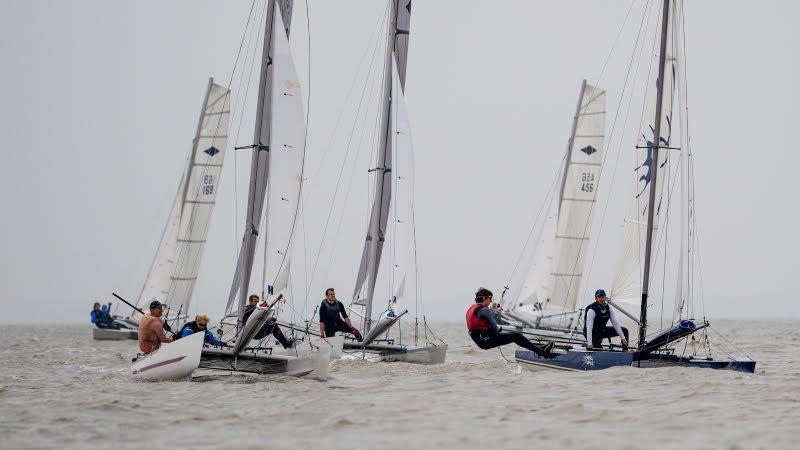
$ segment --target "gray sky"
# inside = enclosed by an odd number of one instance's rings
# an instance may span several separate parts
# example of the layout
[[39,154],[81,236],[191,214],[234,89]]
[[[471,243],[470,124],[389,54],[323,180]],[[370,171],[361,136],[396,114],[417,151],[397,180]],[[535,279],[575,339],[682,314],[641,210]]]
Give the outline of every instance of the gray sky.
[[[4,140],[3,219],[1,223],[0,322],[85,322],[93,300],[106,299],[113,290],[135,299],[153,256],[192,137],[205,84],[209,75],[227,85],[251,1],[17,1],[5,1],[0,21],[0,85],[4,86],[0,131]],[[580,80],[595,82],[628,10],[629,1],[575,2],[415,0],[406,90],[416,155],[416,210],[422,286],[428,317],[459,321],[479,284],[501,291],[565,148]],[[695,161],[705,300],[709,317],[798,317],[794,271],[800,246],[795,177],[786,171],[800,163],[790,137],[800,117],[796,84],[800,5],[795,2],[706,1],[687,4],[686,19],[690,125]],[[315,170],[325,147],[335,148],[347,134],[335,127],[337,114],[353,101],[345,96],[382,10],[380,1],[310,1],[311,79],[309,150]],[[238,184],[240,203],[246,191],[248,154],[229,154],[195,297],[196,309],[218,314],[225,303],[239,242],[233,187]],[[636,3],[600,82],[608,92],[608,111],[615,109],[643,0]],[[297,1],[291,41],[302,82],[308,83],[308,36],[304,1]],[[608,287],[618,236],[611,231],[602,237],[589,287]],[[356,269],[335,266],[318,284],[350,289],[354,280],[341,276]],[[345,223],[345,233],[359,238],[340,258],[357,260],[363,232]],[[246,120],[236,145],[247,145],[253,133]],[[621,218],[611,210],[606,228],[614,228]],[[622,182],[614,188],[626,196],[628,186]],[[635,134],[623,141],[633,147]]]

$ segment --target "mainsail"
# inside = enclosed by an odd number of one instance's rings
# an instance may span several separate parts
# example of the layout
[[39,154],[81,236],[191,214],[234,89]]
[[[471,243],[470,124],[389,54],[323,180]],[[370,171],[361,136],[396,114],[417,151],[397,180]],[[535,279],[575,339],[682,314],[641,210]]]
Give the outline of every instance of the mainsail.
[[[665,195],[669,188],[669,174],[679,167],[680,154],[669,149],[676,145],[673,141],[673,124],[677,125],[681,120],[673,120],[674,103],[673,98],[677,88],[679,68],[678,61],[680,32],[674,29],[680,25],[680,21],[674,20],[675,13],[669,14],[663,86],[661,99],[658,99],[657,78],[647,82],[646,106],[635,152],[636,157],[631,174],[632,192],[623,226],[623,236],[613,278],[610,296],[616,305],[633,314],[639,313],[642,300],[644,270],[647,248],[648,212],[650,208],[650,192],[654,171],[658,171],[654,188],[654,197],[652,229],[655,244],[652,249],[655,256],[659,244],[668,211]],[[654,136],[656,128],[653,122],[659,103],[661,107],[658,137]],[[658,160],[655,161],[655,142],[659,140]],[[672,2],[673,13],[679,6],[679,2]],[[655,264],[649,269],[652,275]],[[681,255],[680,264],[684,261]]]
[[[410,0],[392,0],[389,21],[389,29],[384,67],[384,79],[381,115],[381,128],[379,144],[376,150],[376,165],[372,170],[375,175],[375,188],[368,229],[359,270],[353,294],[353,302],[365,305],[365,331],[371,328],[373,300],[381,257],[386,234],[392,194],[392,179],[393,143],[391,126],[393,102],[393,91],[402,94],[402,90],[395,91],[393,85],[399,82],[401,90],[404,86],[410,22]],[[359,297],[366,284],[366,291],[363,298]]]
[[291,243],[299,208],[305,150],[305,127],[300,87],[289,45],[292,0],[279,1],[280,15],[275,6],[275,0],[270,0],[268,7],[254,141],[247,212],[244,235],[226,309],[226,316],[241,316],[249,288],[262,217],[266,205],[266,224],[264,228],[266,258],[264,277],[268,294],[277,294],[287,288],[289,278]]
[[172,314],[184,314],[188,311],[196,278],[200,268],[208,230],[216,199],[225,153],[229,123],[229,89],[213,83],[213,78],[209,83],[186,171],[182,176],[159,247],[137,302],[140,308],[144,308],[154,298],[168,305]]
[[559,201],[554,207],[558,212],[547,219],[543,226],[544,240],[540,242],[515,306],[540,311],[548,310],[571,311],[575,309],[582,276],[584,258],[589,249],[592,219],[604,150],[605,104],[606,94],[602,89],[589,85],[584,81],[582,85],[562,175]]

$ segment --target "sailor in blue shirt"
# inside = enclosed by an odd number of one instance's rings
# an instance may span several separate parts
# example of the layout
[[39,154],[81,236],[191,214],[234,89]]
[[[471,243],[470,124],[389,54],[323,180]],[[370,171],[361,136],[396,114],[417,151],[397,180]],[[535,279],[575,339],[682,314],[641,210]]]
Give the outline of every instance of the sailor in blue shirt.
[[209,344],[216,346],[222,345],[222,342],[217,339],[207,328],[209,317],[204,314],[197,314],[194,321],[188,322],[183,326],[176,337],[177,338],[185,337],[198,332],[204,332],[204,341]]

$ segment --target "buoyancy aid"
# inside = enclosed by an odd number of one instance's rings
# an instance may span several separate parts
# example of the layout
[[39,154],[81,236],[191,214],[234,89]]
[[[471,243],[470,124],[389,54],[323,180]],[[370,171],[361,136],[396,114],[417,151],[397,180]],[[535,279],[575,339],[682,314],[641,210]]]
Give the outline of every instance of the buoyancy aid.
[[201,329],[197,324],[196,321],[191,321],[184,324],[184,325],[175,336],[174,340],[180,339],[183,335],[184,330],[188,328],[192,330],[192,334],[199,332],[205,332],[205,329]]
[[479,310],[485,307],[484,305],[477,303],[469,307],[466,315],[466,319],[467,327],[469,332],[487,332],[490,328],[490,324],[488,320],[484,318],[475,316]]

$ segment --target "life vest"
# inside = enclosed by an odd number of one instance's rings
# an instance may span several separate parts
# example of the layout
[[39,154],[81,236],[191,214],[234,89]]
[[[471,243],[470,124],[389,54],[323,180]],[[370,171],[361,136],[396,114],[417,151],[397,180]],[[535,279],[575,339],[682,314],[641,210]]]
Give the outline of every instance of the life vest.
[[188,328],[192,330],[192,334],[199,332],[205,332],[205,330],[198,327],[196,321],[190,321],[192,322],[187,322],[179,331],[175,336],[174,340],[180,339],[183,335],[184,330]]
[[467,327],[469,332],[487,332],[490,328],[490,324],[488,320],[484,318],[477,317],[477,313],[480,309],[485,307],[484,305],[477,303],[469,308],[466,315],[466,321]]
[[[590,309],[595,312],[595,319],[594,317],[592,332],[593,330],[593,335],[599,330],[604,329],[610,319],[610,305],[606,304],[605,308],[601,308],[597,302],[592,303],[585,308],[584,318]],[[584,334],[586,334],[586,322],[584,319]]]

